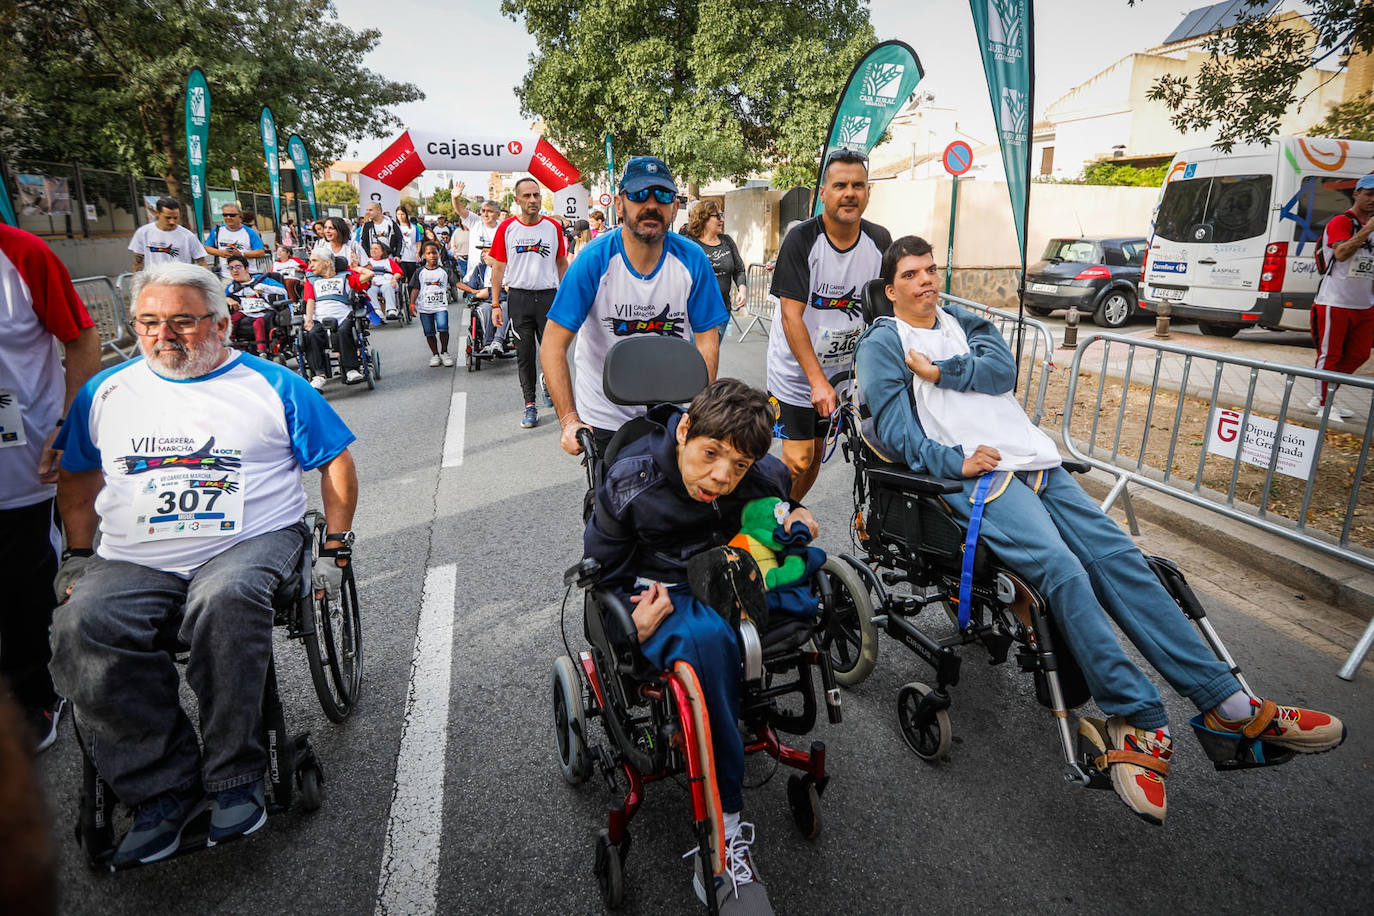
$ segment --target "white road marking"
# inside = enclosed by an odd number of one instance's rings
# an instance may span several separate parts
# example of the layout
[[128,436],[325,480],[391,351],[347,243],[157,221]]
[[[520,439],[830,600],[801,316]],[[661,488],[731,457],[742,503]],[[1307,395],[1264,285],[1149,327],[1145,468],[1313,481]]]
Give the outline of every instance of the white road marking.
[[466,392],[453,393],[444,443],[442,468],[458,467],[462,465],[465,440],[465,422]]
[[384,853],[379,874],[376,913],[422,916],[436,912],[442,827],[454,607],[456,602],[456,564],[429,569],[426,578],[413,658]]

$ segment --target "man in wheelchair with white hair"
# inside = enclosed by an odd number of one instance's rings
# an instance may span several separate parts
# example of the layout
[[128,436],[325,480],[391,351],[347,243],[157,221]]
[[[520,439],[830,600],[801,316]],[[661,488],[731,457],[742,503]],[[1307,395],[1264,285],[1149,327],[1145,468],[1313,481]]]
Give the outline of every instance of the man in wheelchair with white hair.
[[[354,437],[330,406],[301,377],[278,365],[225,347],[229,316],[221,283],[204,267],[169,262],[138,273],[133,284],[131,318],[144,356],[107,369],[90,379],[73,401],[55,446],[63,451],[57,497],[68,543],[57,578],[58,597],[68,599],[53,615],[51,672],[58,691],[72,702],[86,749],[116,797],[134,808],[134,824],[114,854],[115,868],[150,862],[175,854],[188,823],[208,807],[210,846],[256,832],[266,821],[263,779],[269,758],[261,727],[265,683],[272,656],[273,594],[295,586],[305,543],[303,470],[319,469],[327,535],[315,572],[318,586],[335,591],[351,552],[358,479],[348,447]],[[203,747],[179,701],[177,669],[165,641],[169,634],[190,649],[185,677],[198,699]]]
[[1111,627],[1112,620],[1173,688],[1197,705],[1205,728],[1301,753],[1327,752],[1345,740],[1345,726],[1334,716],[1249,696],[1230,669],[1209,648],[1153,572],[1135,543],[1093,502],[1063,467],[1055,443],[1031,422],[1012,394],[1017,363],[1000,333],[989,321],[957,306],[939,304],[937,267],[927,241],[908,235],[895,241],[884,255],[881,275],[894,315],[879,317],[860,339],[857,352],[857,383],[874,419],[879,444],[918,473],[964,481],[962,493],[946,497],[950,510],[966,525],[982,509],[976,535],[1009,568],[1026,577],[1044,597],[1099,706],[1107,716],[1105,740],[1112,787],[1129,809],[1148,822],[1161,825],[1166,813],[1165,777],[1174,748],[1165,708],[1157,689],[1127,656]]

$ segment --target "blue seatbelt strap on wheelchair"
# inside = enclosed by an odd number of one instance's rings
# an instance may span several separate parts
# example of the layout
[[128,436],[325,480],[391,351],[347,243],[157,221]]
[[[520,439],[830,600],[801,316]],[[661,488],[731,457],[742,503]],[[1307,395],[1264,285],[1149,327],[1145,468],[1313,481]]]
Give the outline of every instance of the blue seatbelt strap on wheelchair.
[[967,629],[971,618],[971,593],[973,570],[977,544],[987,495],[997,474],[989,473],[979,479],[973,496],[972,505],[964,547],[959,592],[958,624],[961,630]]

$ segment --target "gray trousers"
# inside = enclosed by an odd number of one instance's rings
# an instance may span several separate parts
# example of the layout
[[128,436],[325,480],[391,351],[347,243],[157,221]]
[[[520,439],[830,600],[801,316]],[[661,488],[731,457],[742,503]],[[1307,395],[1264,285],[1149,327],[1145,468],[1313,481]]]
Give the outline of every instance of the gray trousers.
[[[53,657],[50,667],[57,690],[71,702],[98,771],[122,801],[134,806],[169,791],[193,788],[198,782],[210,794],[261,778],[267,762],[261,723],[266,674],[272,651],[273,596],[285,582],[294,584],[305,538],[301,526],[293,526],[237,543],[200,567],[190,579],[129,562],[100,560],[77,583],[69,600],[55,611],[51,633]],[[185,677],[198,699],[204,751],[180,702],[178,673],[171,654],[155,644],[159,635],[173,634],[191,648]]]

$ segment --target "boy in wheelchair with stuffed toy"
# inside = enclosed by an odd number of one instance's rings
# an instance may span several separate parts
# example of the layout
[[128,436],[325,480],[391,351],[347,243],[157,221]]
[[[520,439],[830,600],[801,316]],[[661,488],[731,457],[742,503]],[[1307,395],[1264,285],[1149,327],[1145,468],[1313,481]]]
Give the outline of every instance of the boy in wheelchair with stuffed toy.
[[998,330],[988,321],[957,306],[939,304],[937,269],[929,243],[913,235],[896,240],[885,254],[880,271],[893,314],[879,317],[860,339],[857,352],[857,385],[874,418],[877,438],[885,452],[918,473],[963,480],[963,491],[944,498],[951,512],[1009,568],[1024,576],[1044,597],[1098,705],[1109,718],[1093,728],[1115,792],[1133,812],[1150,823],[1161,824],[1166,814],[1165,778],[1174,748],[1165,708],[1155,687],[1126,655],[1110,626],[1113,620],[1158,672],[1201,711],[1194,724],[1210,755],[1217,739],[1260,741],[1273,752],[1321,753],[1342,743],[1346,729],[1336,717],[1251,696],[1227,664],[1213,653],[1163,586],[1134,542],[1092,501],[1064,468],[1054,443],[1031,422],[1012,394],[1017,364]]
[[[695,670],[708,711],[717,785],[724,824],[725,870],[715,875],[712,892],[722,913],[771,913],[766,892],[750,854],[754,826],[741,820],[745,749],[738,726],[742,692],[739,636],[731,619],[743,609],[763,633],[768,613],[808,613],[803,601],[789,608],[785,588],[765,600],[761,575],[748,582],[725,573],[728,550],[719,549],[739,533],[747,504],[762,506],[770,517],[754,529],[781,531],[784,540],[809,540],[818,530],[809,510],[788,501],[791,475],[779,460],[769,454],[773,417],[765,394],[735,379],[719,379],[700,392],[685,411],[668,404],[650,411],[653,431],[626,445],[615,457],[596,491],[584,538],[585,556],[601,563],[601,585],[628,594],[640,652],[661,670],[685,661]],[[800,554],[801,565],[813,572],[825,558],[818,550]],[[707,892],[699,856],[693,886],[704,904]],[[772,498],[772,507],[754,501]]]

